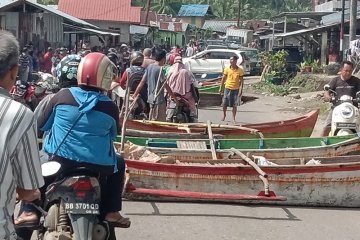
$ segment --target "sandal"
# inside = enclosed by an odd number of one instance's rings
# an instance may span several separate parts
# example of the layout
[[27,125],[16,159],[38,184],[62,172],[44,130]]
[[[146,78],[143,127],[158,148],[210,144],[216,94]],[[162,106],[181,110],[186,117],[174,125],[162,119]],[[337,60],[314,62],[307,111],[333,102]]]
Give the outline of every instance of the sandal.
[[124,228],[129,228],[131,224],[131,222],[129,218],[125,218],[121,216],[117,219],[118,220],[112,221],[106,220],[111,227]]

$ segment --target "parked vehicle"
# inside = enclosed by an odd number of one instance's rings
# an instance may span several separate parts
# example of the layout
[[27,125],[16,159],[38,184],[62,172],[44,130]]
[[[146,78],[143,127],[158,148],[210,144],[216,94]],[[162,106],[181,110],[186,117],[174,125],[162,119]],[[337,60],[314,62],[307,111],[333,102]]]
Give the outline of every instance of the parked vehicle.
[[188,58],[184,58],[183,61],[186,66],[188,70],[195,74],[212,73],[222,73],[225,67],[228,67],[230,64],[229,58],[235,55],[239,56],[238,62],[238,66],[243,68],[246,76],[250,74],[250,63],[248,58],[243,51],[228,49],[209,49],[211,50],[206,50],[199,53],[193,56]]
[[33,111],[34,111],[38,104],[46,95],[57,92],[59,89],[54,77],[50,74],[40,72],[32,74],[32,79],[35,81],[24,83],[22,83],[19,79],[15,84],[10,91],[10,93],[16,101],[20,102],[27,106]]
[[273,47],[273,52],[277,52],[283,50],[285,50],[288,54],[286,58],[287,63],[286,70],[289,73],[295,75],[299,70],[298,65],[303,61],[303,57],[298,46],[283,46],[281,47]]
[[258,49],[252,48],[243,47],[239,48],[239,50],[244,52],[249,58],[250,62],[250,75],[253,76],[260,75],[262,71],[262,68],[260,60],[258,56],[259,52]]
[[332,115],[331,130],[329,134],[331,136],[337,136],[348,135],[356,133],[360,131],[360,118],[358,106],[354,106],[354,104],[358,104],[360,101],[360,92],[356,92],[356,98],[354,99],[350,96],[344,95],[339,98],[336,96],[336,92],[331,90],[329,85],[327,83],[324,87],[324,91],[329,91],[332,96],[332,100],[331,101],[335,106],[333,110]]

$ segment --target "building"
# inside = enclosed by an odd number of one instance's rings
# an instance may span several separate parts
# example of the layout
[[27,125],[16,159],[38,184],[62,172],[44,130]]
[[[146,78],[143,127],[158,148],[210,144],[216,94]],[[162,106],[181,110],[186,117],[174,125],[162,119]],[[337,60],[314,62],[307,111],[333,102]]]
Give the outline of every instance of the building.
[[[317,12],[328,12],[337,11],[341,11],[342,7],[342,0],[331,0],[333,1],[325,0],[312,0],[313,4],[313,9]],[[345,8],[348,9],[350,4],[350,0],[345,0]],[[358,1],[358,6],[360,6],[360,1]]]
[[182,22],[194,25],[199,28],[202,28],[205,22],[205,20],[209,19],[214,18],[214,15],[210,6],[208,5],[191,4],[189,5],[182,5],[178,13],[178,17],[182,20]]
[[56,9],[36,3],[37,2],[26,0],[17,0],[13,1],[8,1],[4,3],[0,3],[0,28],[10,31],[18,38],[20,45],[23,46],[31,42],[33,46],[41,50],[50,45],[54,47],[68,46],[70,35],[64,33],[66,26],[70,26],[81,29],[88,29],[88,31],[96,31],[97,27],[87,22],[69,15]]
[[115,36],[108,39],[108,45],[119,45],[123,43],[129,44],[130,40],[130,24],[140,25],[140,19],[141,7],[135,7],[131,6],[131,0],[108,0],[104,1],[94,0],[59,0],[59,4],[58,6],[60,10],[97,26],[101,29],[113,31],[121,35],[119,36]]

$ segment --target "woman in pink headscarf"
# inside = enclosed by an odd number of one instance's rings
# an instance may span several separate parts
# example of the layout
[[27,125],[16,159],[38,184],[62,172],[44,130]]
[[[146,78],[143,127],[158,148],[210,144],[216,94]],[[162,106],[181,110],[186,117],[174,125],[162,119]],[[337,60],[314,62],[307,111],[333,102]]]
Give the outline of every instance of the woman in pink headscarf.
[[[190,109],[190,116],[192,119],[192,121],[197,121],[197,108],[198,96],[194,86],[195,80],[193,75],[190,71],[186,69],[184,63],[183,65],[181,56],[176,56],[174,63],[171,68],[169,72],[169,76],[167,82],[170,88],[174,94],[181,96],[181,98],[185,99]],[[172,101],[169,97],[168,99],[168,112],[172,109],[170,106]],[[169,113],[167,119],[172,114]]]

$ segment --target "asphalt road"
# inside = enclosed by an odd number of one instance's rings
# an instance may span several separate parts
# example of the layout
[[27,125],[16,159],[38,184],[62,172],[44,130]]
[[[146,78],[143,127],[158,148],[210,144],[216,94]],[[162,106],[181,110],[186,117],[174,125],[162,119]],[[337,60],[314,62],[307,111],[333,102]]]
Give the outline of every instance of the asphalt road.
[[145,240],[261,240],[265,239],[278,240],[303,240],[307,239],[311,240],[315,239],[320,240],[358,240],[360,233],[360,214],[359,209],[306,208],[302,207],[271,206],[216,204],[139,202],[125,202],[123,208],[123,213],[132,220],[132,226],[128,229],[117,229],[117,239]]

